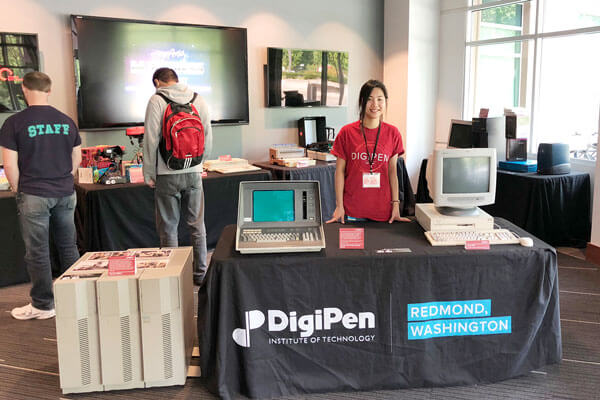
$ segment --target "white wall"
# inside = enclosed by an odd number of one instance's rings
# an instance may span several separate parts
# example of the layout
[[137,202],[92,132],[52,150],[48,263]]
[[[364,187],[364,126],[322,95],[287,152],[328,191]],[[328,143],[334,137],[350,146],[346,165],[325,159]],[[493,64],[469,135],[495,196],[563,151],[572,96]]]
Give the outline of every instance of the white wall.
[[417,190],[418,175],[421,163],[433,150],[435,127],[435,119],[436,101],[438,94],[439,57],[439,35],[440,13],[439,0],[411,0],[409,14],[408,108],[407,115],[407,146],[410,150],[407,154],[406,161],[414,192]]
[[[205,0],[201,2],[174,0],[167,2],[154,2],[143,0],[55,0],[51,1],[21,0],[17,2],[3,2],[0,17],[0,30],[7,32],[38,33],[43,70],[53,78],[53,88],[50,100],[51,104],[76,119],[76,109],[69,15],[74,14],[198,24],[245,27],[248,31],[248,64],[250,124],[246,126],[215,127],[213,157],[223,153],[254,160],[267,160],[269,144],[297,142],[296,120],[303,116],[326,115],[328,125],[338,130],[345,124],[357,119],[357,98],[361,84],[371,78],[382,79],[383,35],[383,0],[306,0],[300,2],[269,0]],[[271,109],[264,108],[263,64],[266,64],[266,50],[268,46],[349,51],[349,107],[333,108]],[[123,131],[83,132],[84,145],[107,144],[130,145]]]
[[451,119],[462,119],[463,101],[463,88],[465,72],[464,67],[465,52],[466,22],[464,10],[467,5],[467,0],[442,0],[441,5],[439,35],[440,39],[439,48],[439,79],[437,103],[435,115],[436,126],[435,141],[439,143],[447,143]]
[[432,151],[435,128],[435,107],[438,85],[439,2],[435,0],[412,0],[408,1],[386,0],[384,7],[384,81],[390,93],[390,99],[386,119],[398,127],[403,134],[403,140],[406,150],[406,166],[415,192],[421,161]]
[[385,120],[398,128],[402,135],[403,143],[407,152],[407,123],[408,79],[408,56],[409,34],[409,1],[385,0],[384,5],[384,50],[383,81],[387,87],[389,96],[387,112],[385,116]]

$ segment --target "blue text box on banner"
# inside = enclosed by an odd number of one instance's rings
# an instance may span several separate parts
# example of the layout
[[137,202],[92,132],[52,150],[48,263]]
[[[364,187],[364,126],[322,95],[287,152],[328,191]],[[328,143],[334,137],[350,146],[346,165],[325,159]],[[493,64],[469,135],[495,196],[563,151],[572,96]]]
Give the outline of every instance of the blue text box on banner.
[[483,299],[479,300],[458,301],[442,302],[415,303],[407,305],[407,317],[408,321],[422,321],[435,319],[450,318],[485,317],[491,315],[491,299]]

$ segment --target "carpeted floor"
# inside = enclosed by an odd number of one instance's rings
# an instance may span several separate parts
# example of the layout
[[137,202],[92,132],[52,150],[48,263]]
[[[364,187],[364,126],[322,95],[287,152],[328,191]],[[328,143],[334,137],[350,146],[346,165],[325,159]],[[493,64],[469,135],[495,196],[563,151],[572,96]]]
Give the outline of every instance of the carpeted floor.
[[[549,366],[521,377],[494,384],[444,388],[429,388],[408,390],[320,394],[300,397],[310,399],[528,399],[600,399],[600,275],[598,267],[581,259],[581,252],[576,249],[558,249],[561,319],[563,346],[563,360],[561,364]],[[213,399],[200,378],[188,378],[186,386],[72,395],[62,395],[59,382],[54,319],[42,321],[17,321],[10,316],[9,311],[16,306],[22,306],[28,302],[29,283],[0,289],[0,399],[189,399]]]

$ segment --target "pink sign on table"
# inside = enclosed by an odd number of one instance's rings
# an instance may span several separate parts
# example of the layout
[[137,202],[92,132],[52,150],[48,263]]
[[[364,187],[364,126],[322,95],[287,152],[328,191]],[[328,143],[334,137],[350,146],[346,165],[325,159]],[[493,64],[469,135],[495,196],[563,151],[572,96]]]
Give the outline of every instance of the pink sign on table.
[[364,228],[339,228],[339,243],[340,249],[364,249]]
[[467,241],[465,244],[465,249],[468,250],[489,250],[490,248],[490,244],[488,240],[475,240],[473,241]]

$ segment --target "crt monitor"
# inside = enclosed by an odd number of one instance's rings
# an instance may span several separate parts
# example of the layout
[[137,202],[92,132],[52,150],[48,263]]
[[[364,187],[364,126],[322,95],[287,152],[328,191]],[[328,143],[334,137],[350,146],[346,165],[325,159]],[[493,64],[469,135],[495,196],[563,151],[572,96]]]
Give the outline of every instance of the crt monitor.
[[496,180],[496,150],[492,148],[473,148],[471,149],[441,149],[434,152],[433,184],[432,188],[434,204],[441,213],[449,215],[478,215],[478,206],[493,204],[495,200]]
[[473,142],[472,121],[458,120],[452,119],[450,129],[448,143],[448,148],[470,148],[474,147]]

